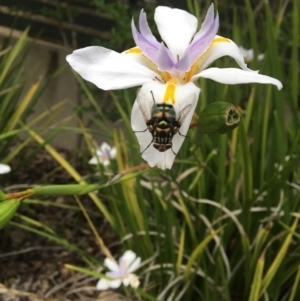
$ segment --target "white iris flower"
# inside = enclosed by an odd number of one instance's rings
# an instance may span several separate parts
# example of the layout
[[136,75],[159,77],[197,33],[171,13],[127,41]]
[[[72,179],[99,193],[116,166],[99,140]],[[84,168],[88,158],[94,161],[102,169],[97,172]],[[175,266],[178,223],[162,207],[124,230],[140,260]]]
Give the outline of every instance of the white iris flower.
[[[148,163],[152,167],[156,166],[162,169],[171,168],[176,155],[180,148],[188,131],[200,92],[199,87],[194,83],[201,77],[211,79],[221,83],[229,84],[259,83],[276,85],[278,89],[282,88],[281,82],[271,77],[261,74],[248,68],[244,61],[243,55],[236,44],[227,38],[216,35],[219,25],[219,17],[214,12],[214,5],[211,4],[204,21],[197,32],[198,22],[196,17],[183,10],[160,6],[156,8],[154,17],[159,32],[163,42],[159,42],[152,33],[148,25],[145,12],[142,10],[139,17],[139,31],[132,20],[132,32],[136,47],[120,53],[98,46],[89,47],[77,50],[67,56],[67,60],[74,70],[80,74],[83,78],[93,83],[98,87],[105,90],[119,89],[137,86],[142,86],[135,101],[131,116],[131,123],[139,142],[142,156]],[[152,108],[157,114],[157,103],[162,108],[173,108],[171,114],[180,123],[169,129],[173,135],[153,140],[153,134],[148,130],[157,130],[151,123],[145,124],[153,115]],[[207,68],[214,60],[227,55],[233,57],[241,69],[235,68]]]
[[106,276],[111,279],[107,279],[103,278],[99,280],[96,286],[98,290],[105,290],[109,288],[118,288],[122,284],[126,286],[131,286],[137,288],[140,283],[138,278],[133,272],[139,268],[141,262],[141,258],[136,256],[134,252],[128,249],[124,254],[119,260],[119,265],[113,260],[109,258],[105,258],[104,265],[111,271],[106,273]]
[[10,166],[9,166],[5,164],[0,163],[0,174],[5,174],[10,172],[11,170]]
[[103,142],[100,147],[101,148],[96,149],[96,155],[90,159],[88,163],[94,165],[96,165],[100,163],[104,166],[108,166],[110,164],[110,160],[116,157],[117,153],[117,151],[115,147],[111,147],[108,143],[104,142]]

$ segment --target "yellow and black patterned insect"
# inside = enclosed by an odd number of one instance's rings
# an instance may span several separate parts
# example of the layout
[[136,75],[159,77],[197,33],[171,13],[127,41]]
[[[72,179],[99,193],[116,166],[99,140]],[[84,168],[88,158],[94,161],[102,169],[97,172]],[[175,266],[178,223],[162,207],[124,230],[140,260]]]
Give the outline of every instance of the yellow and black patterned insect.
[[173,105],[164,103],[158,104],[155,101],[154,96],[152,91],[150,91],[152,98],[152,102],[151,106],[148,105],[149,101],[142,97],[138,97],[137,100],[140,109],[143,115],[147,128],[142,131],[134,131],[137,132],[146,132],[148,129],[152,136],[152,139],[148,146],[141,152],[141,154],[149,148],[152,143],[154,148],[160,152],[164,152],[170,149],[176,155],[172,148],[173,145],[172,140],[175,134],[183,136],[179,130],[182,124],[193,106],[195,101],[195,96],[192,102],[182,108],[179,112],[178,116],[176,116],[176,112]]

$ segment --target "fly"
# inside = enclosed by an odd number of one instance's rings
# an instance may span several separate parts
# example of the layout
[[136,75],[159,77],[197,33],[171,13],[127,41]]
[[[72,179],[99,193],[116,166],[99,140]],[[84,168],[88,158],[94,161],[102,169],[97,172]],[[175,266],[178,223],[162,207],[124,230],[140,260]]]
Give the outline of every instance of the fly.
[[160,152],[165,152],[170,148],[175,156],[176,154],[172,148],[173,144],[172,142],[174,135],[178,134],[184,137],[187,137],[180,133],[180,128],[188,114],[194,105],[195,99],[190,103],[181,109],[179,111],[178,117],[173,105],[164,103],[158,104],[155,103],[154,95],[152,91],[150,91],[152,98],[152,103],[144,97],[138,97],[137,100],[139,107],[141,111],[147,127],[144,131],[134,131],[137,132],[144,132],[148,130],[152,136],[152,139],[148,146],[141,152],[141,154],[145,152],[151,145]]

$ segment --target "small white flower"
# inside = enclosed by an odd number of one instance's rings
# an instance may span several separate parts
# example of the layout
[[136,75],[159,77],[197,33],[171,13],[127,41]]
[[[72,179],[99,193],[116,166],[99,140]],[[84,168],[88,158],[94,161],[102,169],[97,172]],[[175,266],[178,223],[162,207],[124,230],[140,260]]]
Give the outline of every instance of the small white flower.
[[105,166],[108,166],[110,163],[110,159],[112,159],[116,157],[117,152],[115,147],[111,147],[110,145],[105,142],[103,142],[100,147],[100,148],[96,150],[96,156],[92,157],[89,161],[88,163],[94,165],[96,165],[100,163]]
[[5,174],[10,172],[11,170],[10,166],[9,166],[5,164],[1,164],[0,162],[0,174]]
[[106,276],[111,279],[107,279],[103,278],[98,281],[97,286],[97,290],[105,290],[109,288],[118,288],[122,284],[126,286],[131,286],[136,289],[140,283],[138,278],[139,277],[132,273],[139,268],[141,262],[141,258],[136,256],[134,252],[128,249],[124,254],[119,260],[119,264],[113,260],[109,258],[105,258],[104,265],[111,271],[106,273]]
[[[244,47],[240,46],[239,48],[244,57],[245,62],[247,63],[252,61],[254,57],[254,50],[252,49],[245,49]],[[262,54],[258,54],[257,59],[258,61],[262,61],[264,59],[265,55],[266,54],[260,53]]]
[[[146,18],[146,13],[142,10],[139,17],[139,30],[137,29],[133,19],[131,25],[133,38],[136,46],[121,53],[99,46],[94,46],[76,50],[66,58],[71,67],[84,78],[104,90],[120,89],[138,86],[142,86],[133,107],[131,117],[131,124],[139,142],[142,156],[148,163],[152,167],[156,166],[162,169],[170,169],[188,131],[200,92],[196,82],[200,78],[206,78],[225,84],[234,84],[257,83],[276,85],[278,89],[282,89],[282,83],[277,79],[261,74],[248,68],[239,47],[230,39],[217,35],[219,18],[212,3],[198,32],[198,21],[196,17],[183,10],[160,6],[156,8],[154,16],[158,31],[163,41],[159,42],[152,33]],[[240,68],[208,68],[211,63],[222,56],[230,56],[236,61]]]

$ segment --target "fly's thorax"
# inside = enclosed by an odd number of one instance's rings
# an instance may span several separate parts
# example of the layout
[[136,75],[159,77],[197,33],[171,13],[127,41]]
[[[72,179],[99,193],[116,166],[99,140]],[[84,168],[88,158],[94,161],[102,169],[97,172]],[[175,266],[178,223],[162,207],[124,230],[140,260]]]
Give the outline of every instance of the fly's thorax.
[[[152,140],[149,144],[147,148],[142,151],[144,152],[152,144],[154,148],[160,152],[164,152],[170,149],[175,154],[172,149],[173,143],[173,139],[174,135],[178,133],[182,122],[187,114],[177,116],[175,108],[172,104],[164,103],[156,104],[153,99],[153,104],[151,110],[151,116],[147,116],[143,103],[139,101],[139,105],[142,112],[149,132],[152,136]],[[190,107],[184,107],[180,113],[185,113]]]
[[160,131],[161,130],[166,130],[166,131],[170,129],[172,126],[171,121],[167,119],[163,118],[165,119],[157,119],[155,123],[155,127]]
[[170,116],[172,118],[176,118],[176,113],[174,108],[173,105],[167,104],[161,103],[163,104],[157,104],[153,105],[151,115],[153,117],[160,117],[166,115]]
[[173,124],[176,120],[176,114],[175,110],[173,106],[169,104],[156,104],[152,106],[151,118],[153,121],[154,127],[159,126],[157,127],[163,128],[167,128],[171,126],[172,128],[172,122]]

